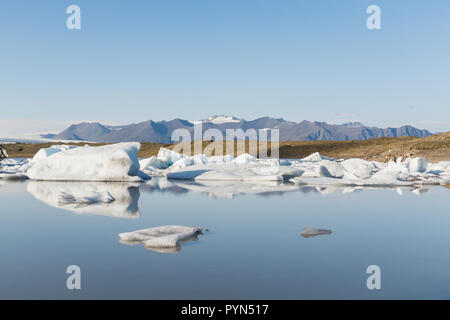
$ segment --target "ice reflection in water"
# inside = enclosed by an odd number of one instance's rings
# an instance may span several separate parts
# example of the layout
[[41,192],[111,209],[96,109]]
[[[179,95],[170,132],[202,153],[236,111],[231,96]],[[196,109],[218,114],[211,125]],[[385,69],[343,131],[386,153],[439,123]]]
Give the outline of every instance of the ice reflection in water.
[[226,198],[230,199],[236,196],[250,194],[268,197],[270,196],[281,195],[287,192],[318,193],[325,195],[333,193],[339,193],[346,194],[361,191],[369,190],[390,189],[402,196],[406,192],[411,192],[417,195],[421,195],[429,190],[429,187],[423,187],[419,186],[415,187],[393,187],[371,186],[356,186],[334,185],[319,186],[297,185],[289,182],[269,181],[215,181],[211,180],[193,181],[170,180],[163,177],[155,177],[141,185],[141,190],[145,192],[166,192],[174,194],[192,193],[203,194],[213,198]]
[[98,182],[59,182],[37,181],[30,181],[26,190],[36,198],[53,207],[71,211],[80,214],[91,214],[122,218],[138,218],[140,215],[138,204],[140,193],[138,183]]
[[[299,185],[274,181],[189,181],[171,180],[161,177],[156,177],[142,184],[136,183],[102,182],[65,182],[29,181],[27,187],[28,192],[36,198],[53,207],[71,211],[82,214],[92,214],[124,218],[138,218],[140,214],[138,203],[141,191],[152,193],[157,192],[167,192],[173,194],[193,193],[202,194],[219,199],[228,199],[242,195],[260,195],[265,197],[281,195],[287,192],[318,193],[325,195],[333,193],[341,193],[346,194],[365,190],[384,189],[391,189],[402,197],[407,191],[420,196],[428,191],[430,187],[401,187],[391,188],[387,187],[341,186],[336,185],[322,186],[315,186]],[[5,182],[0,179],[0,183]]]

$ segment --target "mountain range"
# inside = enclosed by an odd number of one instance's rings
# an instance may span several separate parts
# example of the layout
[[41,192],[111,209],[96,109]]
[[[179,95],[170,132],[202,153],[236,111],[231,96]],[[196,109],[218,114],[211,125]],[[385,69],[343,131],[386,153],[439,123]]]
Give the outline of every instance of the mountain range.
[[45,137],[57,140],[67,140],[101,142],[110,143],[132,141],[145,142],[172,143],[171,136],[173,130],[180,128],[186,129],[192,133],[195,125],[201,123],[204,131],[211,128],[219,129],[225,135],[226,129],[256,129],[279,129],[280,141],[328,140],[338,141],[355,140],[363,140],[382,137],[398,137],[402,136],[425,137],[432,135],[429,131],[416,128],[408,125],[397,128],[385,128],[369,127],[357,122],[350,122],[339,125],[322,122],[301,121],[297,122],[268,117],[264,117],[249,121],[227,116],[214,116],[204,120],[194,121],[183,120],[178,118],[168,121],[154,121],[150,120],[142,122],[119,126],[108,126],[97,122],[73,124],[63,131],[55,135],[49,135]]

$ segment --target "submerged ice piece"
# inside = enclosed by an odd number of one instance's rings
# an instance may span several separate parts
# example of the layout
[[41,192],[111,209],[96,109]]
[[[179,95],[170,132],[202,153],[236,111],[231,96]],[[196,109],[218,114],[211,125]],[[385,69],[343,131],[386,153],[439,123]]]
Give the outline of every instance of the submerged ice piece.
[[52,147],[47,152],[40,150],[33,159],[31,167],[28,169],[27,174],[29,178],[37,180],[76,181],[141,181],[141,173],[139,169],[138,154],[140,147],[140,143],[119,143],[117,144],[93,147],[89,146],[70,148],[58,148]]
[[167,248],[173,248],[177,247],[182,243],[192,240],[197,240],[196,236],[201,233],[202,229],[201,227],[191,227],[172,225],[163,226],[145,229],[119,234],[120,239],[127,242],[142,242],[146,247]]
[[312,237],[320,235],[331,234],[332,232],[331,230],[325,229],[317,229],[309,227],[305,227],[301,232],[301,235],[306,238]]

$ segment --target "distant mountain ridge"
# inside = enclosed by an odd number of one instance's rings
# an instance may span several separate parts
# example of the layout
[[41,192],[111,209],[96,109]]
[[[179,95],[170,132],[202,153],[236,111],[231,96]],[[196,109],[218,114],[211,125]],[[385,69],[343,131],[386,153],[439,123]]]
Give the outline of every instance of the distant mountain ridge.
[[245,131],[249,129],[279,129],[280,135],[280,141],[300,141],[325,140],[334,141],[363,140],[382,137],[399,137],[403,136],[424,137],[432,135],[429,131],[416,128],[408,125],[397,128],[385,128],[369,127],[357,122],[345,123],[341,125],[335,125],[324,122],[310,121],[293,122],[269,117],[264,117],[249,121],[232,117],[220,115],[197,121],[190,121],[177,118],[169,121],[154,121],[150,120],[142,122],[119,126],[107,126],[97,122],[73,124],[63,131],[51,138],[55,140],[67,140],[101,142],[107,143],[133,141],[144,142],[172,143],[171,134],[175,129],[184,128],[193,133],[194,125],[201,123],[204,131],[211,128],[220,130],[224,136],[227,129],[241,129]]

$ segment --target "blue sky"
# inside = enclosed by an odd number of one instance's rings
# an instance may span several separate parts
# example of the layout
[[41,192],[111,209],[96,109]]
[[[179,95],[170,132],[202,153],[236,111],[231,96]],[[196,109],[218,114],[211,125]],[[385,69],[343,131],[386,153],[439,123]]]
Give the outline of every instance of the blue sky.
[[[345,0],[339,1],[307,0],[209,0],[83,1],[43,0],[37,1],[7,0],[0,3],[0,100],[1,114],[0,123],[11,125],[34,121],[43,125],[84,120],[99,120],[118,123],[179,118],[188,119],[201,119],[213,114],[229,114],[248,119],[264,116],[282,117],[293,121],[314,120],[333,122],[357,121],[382,127],[410,124],[436,131],[450,130],[450,0],[419,1]],[[382,30],[370,31],[366,28],[366,8],[372,4],[381,6]],[[71,3],[81,7],[81,30],[67,30],[66,25],[66,9]]]

